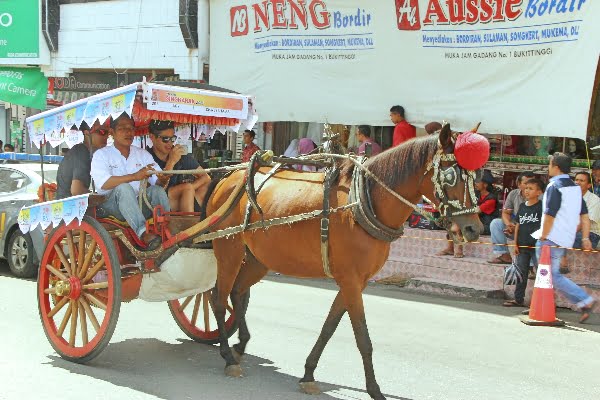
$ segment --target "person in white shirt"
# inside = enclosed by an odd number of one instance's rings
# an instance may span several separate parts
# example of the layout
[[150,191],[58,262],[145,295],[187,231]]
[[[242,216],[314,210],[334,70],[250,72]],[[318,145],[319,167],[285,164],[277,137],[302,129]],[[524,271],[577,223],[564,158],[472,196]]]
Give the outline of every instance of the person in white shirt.
[[111,121],[110,130],[114,140],[114,145],[106,147],[95,152],[91,163],[91,174],[98,193],[107,196],[106,201],[99,206],[97,214],[101,217],[110,215],[127,222],[141,240],[147,244],[149,250],[158,248],[161,242],[159,236],[147,232],[145,222],[153,213],[144,203],[141,210],[138,205],[138,199],[140,183],[144,178],[148,178],[148,186],[146,193],[152,208],[160,204],[166,211],[170,211],[169,200],[163,187],[168,183],[169,175],[147,175],[152,171],[160,171],[160,167],[155,162],[151,154],[145,150],[132,145],[134,137],[134,121],[125,113]]
[[[592,182],[590,174],[587,172],[580,172],[575,175],[575,183],[581,188],[584,202],[585,202],[588,210],[588,216],[591,221],[589,238],[593,248],[597,247],[600,240],[600,199],[598,196],[591,192],[592,186]],[[582,248],[582,233],[580,229],[576,235],[575,241],[573,247],[580,249]]]

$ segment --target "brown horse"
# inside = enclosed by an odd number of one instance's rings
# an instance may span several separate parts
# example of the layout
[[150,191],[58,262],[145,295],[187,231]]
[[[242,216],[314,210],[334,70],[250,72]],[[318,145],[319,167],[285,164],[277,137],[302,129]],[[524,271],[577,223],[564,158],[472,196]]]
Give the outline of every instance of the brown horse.
[[[249,288],[256,283],[270,270],[291,276],[316,278],[326,277],[321,256],[320,222],[319,218],[257,230],[215,240],[213,244],[218,267],[218,276],[213,298],[215,316],[221,333],[225,333],[224,322],[226,302],[230,294],[239,328],[239,343],[234,346],[235,357],[225,335],[220,335],[220,352],[226,363],[225,373],[230,376],[241,376],[239,360],[250,337],[245,319],[249,298]],[[306,393],[319,393],[313,374],[323,350],[345,312],[349,314],[358,348],[363,360],[367,391],[373,399],[384,399],[375,377],[372,361],[372,346],[368,332],[363,305],[362,293],[369,279],[381,269],[388,257],[391,243],[376,239],[355,222],[351,211],[345,210],[330,215],[329,263],[331,274],[339,287],[339,291],[333,303],[320,335],[305,364],[305,374],[299,383]],[[464,239],[471,241],[478,239],[480,223],[470,196],[466,192],[470,186],[466,184],[465,177],[471,176],[453,162],[453,134],[447,124],[438,135],[412,140],[368,160],[365,166],[388,186],[413,204],[418,202],[422,195],[434,199],[434,188],[447,206],[455,211],[452,221],[460,227]],[[323,173],[280,171],[267,181],[257,198],[266,219],[289,216],[321,209],[323,204]],[[376,184],[371,187],[372,206],[379,221],[392,228],[401,228],[413,210]],[[330,190],[330,207],[335,208],[348,203],[351,176],[355,166],[346,160],[339,179]],[[242,170],[224,179],[217,187],[209,202],[208,211],[209,215],[228,199],[230,194],[245,178]],[[217,228],[243,224],[247,200],[245,195],[234,210]],[[438,154],[439,168],[427,169]],[[261,217],[254,212],[251,221],[260,221]]]

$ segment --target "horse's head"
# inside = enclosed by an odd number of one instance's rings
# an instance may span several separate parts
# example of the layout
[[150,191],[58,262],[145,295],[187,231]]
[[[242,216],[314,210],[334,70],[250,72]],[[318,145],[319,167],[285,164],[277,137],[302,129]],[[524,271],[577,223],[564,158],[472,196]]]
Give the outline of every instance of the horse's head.
[[[451,131],[449,124],[445,124],[439,132],[438,150],[430,164],[428,170],[434,169],[432,179],[434,186],[434,193],[438,202],[441,215],[450,220],[453,224],[451,231],[460,240],[461,235],[466,241],[474,241],[478,239],[482,226],[478,215],[479,211],[478,202],[474,187],[475,181],[489,155],[489,144],[481,142],[478,137],[468,137],[472,132],[461,138],[459,133]],[[487,155],[484,147],[487,144]]]

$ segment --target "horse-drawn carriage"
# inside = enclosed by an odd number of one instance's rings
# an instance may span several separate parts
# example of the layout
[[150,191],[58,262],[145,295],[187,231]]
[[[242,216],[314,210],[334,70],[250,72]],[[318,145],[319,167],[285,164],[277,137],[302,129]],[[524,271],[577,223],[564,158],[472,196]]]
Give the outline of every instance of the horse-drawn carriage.
[[[457,223],[465,240],[477,240],[479,223],[473,184],[478,167],[462,168],[453,153],[459,136],[446,125],[439,134],[414,141],[366,161],[352,156],[328,153],[291,160],[265,153],[256,153],[249,163],[221,169],[229,172],[207,197],[205,216],[195,213],[169,213],[156,206],[148,229],[162,237],[161,248],[148,250],[131,229],[114,220],[94,217],[95,208],[102,200],[91,194],[41,204],[21,210],[20,221],[22,230],[55,225],[48,235],[38,278],[39,311],[47,337],[55,350],[64,358],[83,363],[97,356],[108,344],[116,326],[121,302],[139,298],[151,301],[168,301],[173,318],[189,337],[201,343],[220,343],[227,376],[241,376],[239,361],[250,337],[245,318],[249,300],[249,288],[271,270],[294,276],[334,278],[340,289],[314,348],[306,361],[301,387],[312,394],[317,390],[313,374],[321,353],[346,311],[350,317],[364,365],[368,393],[375,399],[384,398],[374,377],[372,351],[362,304],[362,292],[370,278],[383,266],[389,251],[389,243],[401,235],[403,225],[423,194],[435,199],[443,215]],[[257,119],[250,96],[142,82],[121,88],[31,117],[27,121],[32,142],[61,141],[72,126],[120,116],[124,112],[132,116],[141,135],[150,119],[172,120],[181,125],[193,124],[192,135],[217,129],[251,127]],[[297,172],[284,167],[300,163],[323,166],[325,173]],[[239,343],[230,348],[227,340],[239,326]]]
[[[168,278],[151,274],[161,271],[159,265],[175,253],[173,246],[166,255],[165,248],[176,243],[173,237],[200,221],[200,213],[170,213],[160,209],[155,210],[149,229],[162,236],[164,247],[156,251],[147,251],[144,244],[126,223],[110,218],[96,218],[96,206],[105,199],[96,193],[59,200],[46,202],[22,209],[19,220],[23,229],[47,228],[52,221],[55,228],[48,232],[38,279],[38,295],[40,316],[47,336],[54,349],[64,358],[78,362],[88,361],[98,355],[109,342],[116,326],[121,304],[140,297],[155,301],[162,296],[168,299],[169,308],[176,322],[189,337],[201,343],[215,343],[218,338],[218,329],[210,310],[210,294],[216,279],[216,264],[209,259],[207,264],[199,267],[194,277],[187,277],[188,287],[168,288],[171,293],[160,293],[160,286],[168,285]],[[210,135],[217,129],[231,129],[241,125],[251,128],[255,121],[255,114],[250,97],[235,93],[206,90],[204,84],[191,88],[169,85],[137,83],[92,97],[31,117],[27,121],[30,139],[35,145],[47,141],[55,144],[65,141],[71,145],[82,140],[81,133],[70,128],[80,126],[83,120],[91,126],[97,118],[102,124],[109,118],[116,118],[124,112],[134,118],[138,135],[145,135],[150,119],[175,120],[181,128],[186,126],[195,128],[178,130],[178,136],[184,139],[203,134]],[[185,255],[177,255],[171,262],[180,262],[182,258],[199,257],[212,251],[199,248],[190,251]],[[236,331],[236,325],[230,305],[226,325],[228,337]]]

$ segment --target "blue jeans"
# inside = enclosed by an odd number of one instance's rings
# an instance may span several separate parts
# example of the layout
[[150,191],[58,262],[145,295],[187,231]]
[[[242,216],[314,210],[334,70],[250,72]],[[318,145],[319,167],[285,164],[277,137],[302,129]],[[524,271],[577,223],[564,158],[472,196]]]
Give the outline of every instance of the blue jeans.
[[[568,300],[579,308],[584,307],[592,303],[595,300],[585,292],[582,288],[560,273],[560,266],[561,260],[565,254],[566,248],[552,247],[550,249],[552,279],[554,288],[566,296]],[[541,245],[559,246],[550,240],[542,241],[538,240],[536,244],[536,253],[538,264],[540,261]]]
[[[592,232],[589,233],[589,238],[591,242],[593,248],[594,250],[597,246],[600,240],[600,236]],[[574,243],[573,248],[582,249],[582,234],[580,230],[576,234],[576,238]]]
[[[136,233],[140,237],[146,230],[145,220],[152,216],[153,210],[149,209],[143,201],[142,210],[138,207],[138,197],[132,186],[127,183],[116,186],[109,195],[106,201],[98,208],[98,217],[113,216],[121,220],[125,220]],[[159,186],[149,186],[146,191],[147,196],[150,203],[153,207],[160,205],[167,211],[170,211],[170,207],[168,197],[164,189]]]
[[501,218],[496,218],[491,222],[490,226],[490,230],[491,240],[494,245],[493,248],[493,253],[497,255],[510,254],[507,245],[507,238],[504,232],[506,226]]

